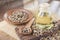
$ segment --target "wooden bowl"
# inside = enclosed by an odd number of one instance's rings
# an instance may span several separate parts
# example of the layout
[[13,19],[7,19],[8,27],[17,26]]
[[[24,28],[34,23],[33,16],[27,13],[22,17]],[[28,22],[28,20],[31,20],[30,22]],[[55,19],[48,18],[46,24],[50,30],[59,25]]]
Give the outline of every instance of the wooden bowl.
[[[33,18],[33,16],[31,12],[25,9],[14,9],[10,10],[6,12],[7,14],[7,18],[6,19],[9,23],[16,24],[22,24],[26,23]],[[11,14],[12,16],[13,11],[14,13],[16,11],[20,11],[26,13],[27,17],[28,17],[25,21],[21,22],[14,22],[12,21],[8,18]]]

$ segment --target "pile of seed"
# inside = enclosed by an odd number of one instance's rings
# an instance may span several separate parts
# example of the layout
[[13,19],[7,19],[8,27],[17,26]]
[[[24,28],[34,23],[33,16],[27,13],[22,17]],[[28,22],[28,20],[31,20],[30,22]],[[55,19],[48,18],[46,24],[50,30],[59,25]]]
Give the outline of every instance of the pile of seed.
[[[50,36],[46,36],[42,35],[44,36],[39,40],[60,40],[60,32],[56,32],[56,34],[49,35],[51,34],[48,35]],[[46,35],[47,35],[47,34],[46,33]]]
[[[51,30],[47,28],[50,27],[50,25],[45,26],[44,24],[43,26],[41,25],[37,26],[35,23],[33,26],[32,24],[33,35],[37,36],[42,35],[43,35],[43,33],[49,30]],[[53,23],[51,26],[52,27],[53,27]],[[40,26],[41,26],[41,27],[40,28]],[[44,28],[41,28],[42,27]]]
[[[51,29],[47,29],[43,30],[38,28],[34,26],[32,27],[34,28],[33,35],[37,36],[37,37],[32,39],[33,40],[37,39],[42,40],[60,40],[60,23],[56,23]],[[38,37],[38,36],[39,36],[40,37]]]
[[[36,36],[32,38],[31,37],[30,35],[25,35],[28,36],[31,38],[27,38],[30,40],[60,40],[60,23],[59,22],[55,23],[55,24],[51,29],[47,29],[43,30],[38,28],[38,27],[35,26],[35,21],[32,26],[32,29],[33,31],[31,35],[33,36],[34,35]],[[18,30],[20,29],[18,28],[16,28],[16,31],[19,37],[24,40],[28,37],[26,37],[20,34]],[[23,37],[24,37],[26,38],[24,39]]]
[[24,33],[29,33],[30,32],[30,28],[25,28],[21,31]]
[[27,13],[26,13],[22,11],[16,10],[18,11],[15,11],[9,16],[8,17],[10,21],[15,22],[21,23],[27,20],[28,16]]

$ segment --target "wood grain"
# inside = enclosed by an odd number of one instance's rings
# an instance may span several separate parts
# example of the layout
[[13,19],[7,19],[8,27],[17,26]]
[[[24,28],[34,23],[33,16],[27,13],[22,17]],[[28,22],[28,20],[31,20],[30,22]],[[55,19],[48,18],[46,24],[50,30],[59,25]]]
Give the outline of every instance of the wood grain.
[[16,40],[16,39],[3,32],[1,30],[0,32],[0,40]]

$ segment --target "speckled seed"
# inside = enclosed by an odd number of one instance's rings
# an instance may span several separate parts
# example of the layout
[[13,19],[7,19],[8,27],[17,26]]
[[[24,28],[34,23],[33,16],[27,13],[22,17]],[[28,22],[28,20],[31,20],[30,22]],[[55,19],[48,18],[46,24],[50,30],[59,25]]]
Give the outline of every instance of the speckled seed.
[[21,22],[22,23],[23,22],[28,18],[26,13],[24,13],[20,11],[15,11],[12,13],[13,14],[8,17],[12,22]]
[[39,33],[35,30],[33,30],[33,35],[37,36],[38,34]]
[[25,28],[21,31],[24,33],[29,33],[30,32],[30,28]]

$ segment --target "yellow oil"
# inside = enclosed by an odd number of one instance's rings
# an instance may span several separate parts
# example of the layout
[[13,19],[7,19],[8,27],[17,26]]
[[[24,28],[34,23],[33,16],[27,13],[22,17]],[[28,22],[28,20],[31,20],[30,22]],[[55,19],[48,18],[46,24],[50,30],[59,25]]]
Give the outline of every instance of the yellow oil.
[[44,12],[42,17],[41,14],[39,17],[37,13],[36,17],[36,23],[41,24],[50,24],[52,21],[52,17],[49,16],[47,12]]

